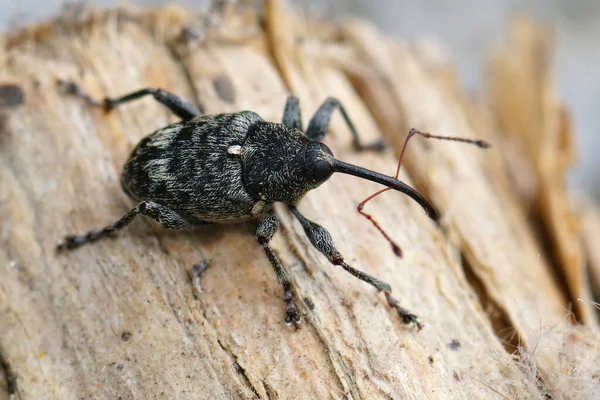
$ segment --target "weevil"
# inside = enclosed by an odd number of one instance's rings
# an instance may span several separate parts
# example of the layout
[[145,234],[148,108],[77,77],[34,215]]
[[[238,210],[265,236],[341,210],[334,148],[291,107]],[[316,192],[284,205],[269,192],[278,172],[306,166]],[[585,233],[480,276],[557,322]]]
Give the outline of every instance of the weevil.
[[[354,148],[359,151],[367,150],[382,151],[386,146],[380,141],[364,145],[342,104],[336,98],[328,97],[318,109],[304,132],[298,98],[291,96],[286,100],[282,123],[268,122],[252,111],[202,116],[196,106],[165,90],[147,88],[116,98],[105,98],[102,103],[96,101],[72,82],[59,81],[60,85],[68,92],[108,111],[119,105],[150,95],[183,120],[158,130],[142,139],[132,152],[124,166],[121,181],[122,189],[138,204],[117,221],[101,229],[66,237],[57,250],[73,249],[111,235],[127,226],[138,215],[146,216],[166,229],[189,230],[207,224],[244,222],[253,219],[259,219],[255,238],[263,248],[283,289],[286,322],[299,326],[300,312],[294,300],[290,278],[270,244],[279,224],[272,205],[278,202],[286,204],[299,222],[312,245],[332,263],[384,293],[389,306],[395,309],[405,324],[413,323],[419,330],[422,326],[416,315],[403,308],[391,294],[390,285],[349,265],[335,246],[330,234],[325,228],[302,215],[296,206],[305,194],[321,185],[336,172],[348,174],[384,185],[383,191],[392,189],[406,194],[418,203],[432,219],[438,219],[434,207],[414,189],[397,179],[402,157],[395,178],[338,160],[322,141],[327,134],[333,113],[338,109],[353,137]],[[467,142],[486,147],[482,141],[431,135],[411,130],[402,153],[410,137],[417,133],[424,136]],[[396,253],[400,255],[399,249],[369,215],[362,211],[363,205],[381,191],[361,202],[358,210],[373,222],[392,244]]]

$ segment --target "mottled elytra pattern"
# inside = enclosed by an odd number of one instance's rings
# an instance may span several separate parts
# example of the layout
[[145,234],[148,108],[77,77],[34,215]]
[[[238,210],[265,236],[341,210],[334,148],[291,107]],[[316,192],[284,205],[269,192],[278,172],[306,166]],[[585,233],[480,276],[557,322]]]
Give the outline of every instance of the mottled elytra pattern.
[[325,228],[305,218],[295,206],[306,193],[322,184],[335,172],[341,172],[378,182],[409,195],[429,211],[434,209],[429,203],[404,183],[381,174],[336,160],[330,150],[320,142],[327,133],[332,113],[339,108],[353,136],[356,150],[383,150],[382,142],[363,144],[350,119],[339,101],[332,98],[327,99],[309,122],[306,134],[302,133],[302,123],[298,99],[290,95],[286,104],[282,124],[266,122],[252,111],[206,116],[200,116],[196,107],[171,93],[158,89],[145,89],[114,99],[108,98],[101,102],[95,101],[75,84],[60,82],[68,92],[82,98],[94,106],[102,105],[108,111],[118,105],[149,95],[180,117],[182,121],[160,129],[141,140],[125,164],[121,180],[122,188],[139,204],[116,222],[102,229],[68,237],[58,246],[59,250],[73,249],[115,233],[125,227],[139,214],[146,216],[168,229],[192,229],[200,225],[215,223],[235,223],[261,217],[256,234],[258,243],[262,246],[284,290],[285,321],[299,328],[300,312],[294,298],[292,285],[288,273],[269,244],[278,228],[278,220],[272,208],[273,203],[281,202],[287,205],[300,223],[313,246],[326,256],[330,262],[383,292],[389,305],[397,311],[405,324],[414,324],[419,330],[422,326],[415,315],[402,308],[392,295],[390,285],[348,265],[333,243],[332,237]]
[[121,181],[125,191],[138,201],[150,199],[197,221],[212,222],[236,222],[253,218],[252,209],[257,200],[244,186],[242,179],[242,164],[240,157],[228,153],[229,147],[242,145],[248,130],[262,120],[257,114],[249,112],[234,114],[225,114],[199,117],[171,125],[158,131],[143,139],[134,150],[125,165]]

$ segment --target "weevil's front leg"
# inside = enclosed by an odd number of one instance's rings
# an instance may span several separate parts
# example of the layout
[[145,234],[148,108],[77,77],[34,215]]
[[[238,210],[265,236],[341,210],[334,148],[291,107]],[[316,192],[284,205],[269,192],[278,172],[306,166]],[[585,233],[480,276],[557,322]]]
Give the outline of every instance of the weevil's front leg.
[[299,105],[299,99],[295,96],[288,96],[284,110],[282,123],[287,126],[295,128],[303,132],[302,120],[301,113]]
[[80,86],[73,82],[59,80],[58,83],[67,93],[84,99],[89,104],[95,106],[103,106],[106,111],[111,111],[115,106],[135,100],[151,94],[157,101],[165,106],[175,114],[184,120],[192,119],[202,114],[197,107],[180,97],[162,89],[147,88],[116,98],[105,97],[102,104],[101,104],[84,91],[82,90]]
[[131,223],[139,213],[150,218],[157,222],[166,229],[182,230],[195,228],[198,225],[189,221],[179,214],[165,206],[152,202],[148,201],[141,203],[116,222],[99,230],[90,231],[85,234],[66,236],[64,241],[57,246],[58,251],[69,249],[74,249],[86,244],[91,243],[115,233],[119,231]]
[[402,318],[404,324],[414,323],[419,331],[423,325],[418,321],[418,317],[399,305],[399,303],[391,294],[391,287],[386,283],[366,273],[356,269],[347,264],[342,256],[335,247],[330,233],[323,227],[307,219],[294,207],[290,207],[292,212],[300,222],[305,232],[313,246],[328,258],[332,264],[340,266],[345,270],[357,278],[373,286],[379,291],[383,291],[389,306],[395,309]]
[[336,108],[339,109],[353,137],[353,145],[357,151],[369,150],[382,151],[385,147],[385,143],[381,140],[368,144],[363,144],[354,125],[350,119],[344,107],[336,98],[328,97],[322,104],[316,112],[310,121],[306,133],[309,138],[320,141],[324,138],[329,128],[331,117]]
[[284,300],[286,304],[286,313],[285,322],[293,324],[297,330],[299,327],[300,316],[298,310],[293,300],[293,296],[291,282],[288,273],[284,268],[271,247],[269,243],[276,232],[278,228],[278,220],[274,212],[271,212],[263,217],[259,223],[256,234],[258,242],[262,245],[267,256],[272,265],[277,277],[283,288],[284,292]]

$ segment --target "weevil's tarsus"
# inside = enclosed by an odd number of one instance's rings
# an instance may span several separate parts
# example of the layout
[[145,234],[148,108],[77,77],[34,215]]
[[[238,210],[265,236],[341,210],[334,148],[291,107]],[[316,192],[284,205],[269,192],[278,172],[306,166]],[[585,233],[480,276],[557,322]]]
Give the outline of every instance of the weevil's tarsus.
[[144,201],[126,214],[116,222],[103,228],[104,229],[90,231],[85,234],[66,236],[63,242],[57,246],[58,252],[69,249],[74,249],[112,235],[129,225],[139,213],[150,218],[157,222],[163,227],[167,229],[178,230],[185,230],[194,228],[196,225],[186,219],[179,214],[165,206],[149,201]]
[[158,101],[183,120],[189,120],[201,115],[201,113],[196,106],[188,102],[180,97],[162,89],[148,88],[142,89],[117,98],[111,98],[107,97],[101,102],[96,99],[85,91],[79,85],[72,81],[58,79],[57,84],[65,93],[82,99],[89,105],[93,107],[101,107],[108,112],[119,105],[151,95]]
[[279,223],[276,214],[272,211],[264,216],[259,223],[257,228],[256,235],[258,243],[262,246],[275,272],[277,278],[283,288],[284,293],[283,297],[286,305],[286,313],[285,322],[293,325],[296,329],[300,329],[300,315],[293,298],[292,286],[290,278],[288,273],[282,265],[278,258],[269,244],[271,240],[277,231]]
[[402,319],[404,324],[411,324],[411,323],[415,325],[419,332],[424,326],[418,321],[418,317],[410,312],[404,308],[400,306],[399,302],[393,297],[389,291],[385,291],[384,293],[387,301],[390,307],[394,308]]
[[[429,133],[419,131],[413,128],[409,132],[402,148],[394,178],[399,183],[398,179],[402,162],[407,145],[411,137],[418,135],[428,138],[442,140],[455,141],[475,145],[481,148],[488,148],[492,146],[486,141],[482,140],[478,140],[456,137],[433,135]],[[402,257],[402,253],[401,249],[390,237],[370,214],[364,212],[364,206],[374,198],[383,193],[392,189],[392,187],[388,187],[380,190],[364,199],[357,207],[357,211],[371,222],[374,226],[384,237],[390,244],[394,252],[398,257]],[[418,199],[406,192],[405,193],[417,201],[425,210],[428,216],[438,222],[439,216],[434,207],[415,191],[411,189],[418,195]]]
[[57,79],[56,83],[61,90],[65,93],[69,95],[77,97],[85,101],[86,104],[93,107],[102,107],[102,103],[101,103],[82,89],[79,85],[72,81],[68,80]]

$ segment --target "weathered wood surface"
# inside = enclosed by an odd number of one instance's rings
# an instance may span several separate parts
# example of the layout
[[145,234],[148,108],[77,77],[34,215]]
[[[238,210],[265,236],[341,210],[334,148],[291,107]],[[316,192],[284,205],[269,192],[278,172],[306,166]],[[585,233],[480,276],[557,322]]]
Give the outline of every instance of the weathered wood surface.
[[[438,133],[503,141],[491,117],[469,102],[444,68],[425,52],[394,41],[356,21],[337,28],[314,24],[281,12],[275,2],[268,2],[263,23],[251,12],[231,10],[222,26],[200,41],[180,35],[197,21],[186,11],[174,7],[154,12],[113,11],[95,14],[83,22],[57,21],[6,37],[0,65],[0,81],[18,85],[26,96],[22,106],[2,107],[0,137],[0,216],[2,220],[0,258],[0,352],[4,374],[17,385],[0,385],[0,398],[199,398],[350,398],[354,399],[457,398],[584,398],[599,388],[600,346],[593,317],[580,314],[592,327],[569,328],[569,296],[551,270],[555,254],[545,251],[526,216],[527,206],[504,169],[515,165],[497,146],[486,152],[455,144],[414,141],[401,178],[422,190],[444,215],[442,227],[436,227],[413,202],[390,191],[368,205],[369,210],[404,249],[405,257],[399,260],[372,227],[355,212],[355,205],[379,186],[347,176],[336,176],[302,200],[300,210],[330,230],[341,252],[355,266],[388,281],[404,306],[419,314],[426,327],[421,332],[405,327],[372,288],[331,265],[310,246],[300,227],[283,207],[277,209],[282,222],[274,246],[292,275],[296,296],[306,315],[302,330],[295,332],[283,322],[282,291],[254,235],[256,224],[208,227],[189,233],[166,232],[144,219],[135,222],[113,240],[107,240],[58,256],[53,249],[62,235],[97,228],[117,219],[133,206],[119,188],[119,172],[130,151],[143,136],[177,119],[149,98],[105,114],[59,92],[55,79],[74,79],[94,96],[117,95],[145,87],[160,87],[196,101],[207,114],[252,109],[268,120],[279,121],[289,91],[300,97],[305,122],[327,94],[342,99],[359,130],[368,140],[383,136],[394,147],[382,155],[353,153],[350,136],[338,115],[325,141],[340,159],[392,174],[400,146],[410,125]],[[195,290],[189,279],[192,264],[209,259],[211,264]]]

